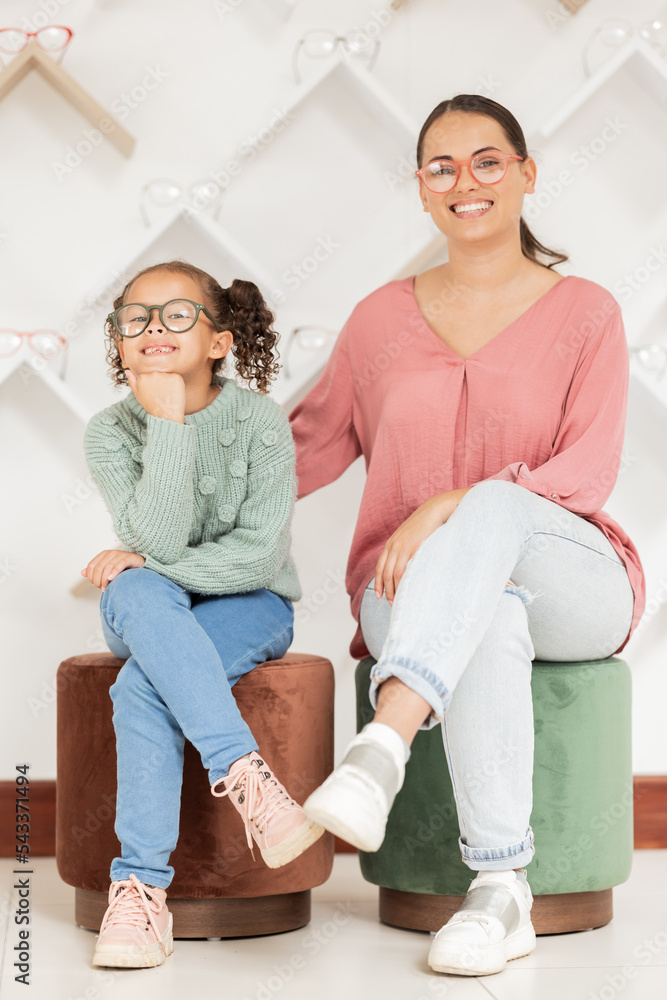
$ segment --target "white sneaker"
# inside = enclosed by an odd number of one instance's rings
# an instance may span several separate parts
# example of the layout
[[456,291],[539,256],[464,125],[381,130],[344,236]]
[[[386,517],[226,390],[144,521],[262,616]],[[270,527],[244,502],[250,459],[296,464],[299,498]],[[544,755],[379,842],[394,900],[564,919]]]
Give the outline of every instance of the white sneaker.
[[[399,735],[392,730],[385,734],[387,745],[383,745],[363,730],[351,742],[341,763],[323,783],[309,796],[303,807],[307,817],[362,851],[376,852],[383,842],[388,817],[396,795],[403,783],[406,764],[399,755],[405,745]],[[396,743],[396,753],[392,753],[388,746]],[[374,724],[377,734],[379,724]]]
[[428,964],[434,971],[462,975],[477,976],[499,973],[506,967],[507,962],[530,954],[536,946],[536,937],[530,918],[533,897],[529,885],[513,871],[482,871],[472,882],[462,906],[438,932],[433,940],[428,958]]

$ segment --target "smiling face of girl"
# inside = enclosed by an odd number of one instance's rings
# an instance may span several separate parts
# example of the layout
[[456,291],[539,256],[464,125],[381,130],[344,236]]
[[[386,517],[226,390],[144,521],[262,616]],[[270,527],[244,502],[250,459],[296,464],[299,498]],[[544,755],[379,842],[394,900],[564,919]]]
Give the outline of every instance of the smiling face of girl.
[[[168,330],[160,320],[158,309],[153,309],[147,327],[140,335],[132,338],[118,338],[118,348],[123,364],[137,375],[155,371],[179,373],[188,386],[211,379],[211,370],[216,359],[226,356],[232,345],[233,335],[229,330],[220,332],[201,310],[196,323],[190,330],[179,333]],[[145,306],[164,303],[176,299],[187,299],[210,308],[197,281],[188,275],[168,270],[155,270],[139,277],[128,289],[124,299],[125,303],[138,303]]]
[[[508,230],[518,230],[525,193],[533,193],[536,172],[534,160],[528,156],[524,161],[508,160],[506,173],[498,183],[484,185],[473,176],[465,165],[461,165],[457,182],[451,190],[443,193],[432,193],[419,179],[420,197],[425,210],[430,213],[436,226],[449,240],[467,243],[476,243],[496,240],[500,236],[506,238]],[[477,113],[449,112],[437,119],[428,130],[424,139],[420,166],[448,157],[455,161],[467,160],[478,152],[489,148],[506,153],[515,153],[500,124],[492,118]],[[482,206],[478,211],[457,214],[453,208],[465,209],[465,204]]]

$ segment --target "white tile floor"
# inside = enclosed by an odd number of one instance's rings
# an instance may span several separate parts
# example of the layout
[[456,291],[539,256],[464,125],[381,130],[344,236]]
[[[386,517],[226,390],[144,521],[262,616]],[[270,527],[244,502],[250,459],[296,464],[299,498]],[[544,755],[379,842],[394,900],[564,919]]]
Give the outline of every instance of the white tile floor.
[[473,980],[432,974],[425,961],[431,938],[426,934],[396,930],[380,924],[377,917],[377,889],[362,880],[355,855],[338,855],[329,883],[314,890],[311,925],[288,934],[217,942],[176,940],[173,956],[157,969],[128,971],[96,970],[90,965],[95,935],[73,924],[73,890],[60,881],[52,858],[35,859],[32,866],[31,990],[14,981],[14,947],[18,942],[18,929],[14,922],[13,861],[0,859],[0,922],[3,941],[0,993],[2,1000],[28,997],[33,1000],[161,1000],[340,1000],[430,1000],[445,997],[449,1000],[614,1000],[665,1000],[667,996],[667,851],[636,851],[631,880],[615,890],[615,917],[611,924],[597,931],[539,938],[535,953],[514,963],[502,974]]

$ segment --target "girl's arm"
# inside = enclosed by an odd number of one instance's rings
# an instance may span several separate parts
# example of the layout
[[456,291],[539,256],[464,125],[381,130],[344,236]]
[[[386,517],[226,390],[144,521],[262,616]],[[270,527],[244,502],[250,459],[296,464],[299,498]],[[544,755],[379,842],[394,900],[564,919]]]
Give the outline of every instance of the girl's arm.
[[299,499],[336,480],[363,451],[353,421],[353,373],[348,350],[348,341],[354,319],[354,312],[341,331],[321,376],[317,383],[289,415],[295,441]]
[[287,417],[276,403],[256,414],[247,459],[246,495],[236,515],[235,526],[212,541],[186,547],[178,559],[168,564],[151,555],[146,558],[146,567],[164,575],[187,590],[211,594],[239,593],[270,586],[289,555],[291,522],[296,494],[295,459],[294,445]]
[[489,478],[513,482],[580,515],[591,515],[600,511],[610,495],[617,479],[625,433],[629,377],[629,352],[620,308],[616,302],[608,317],[588,337],[582,349],[563,407],[563,413],[549,461],[532,470],[522,461],[514,462]]
[[186,547],[192,526],[194,503],[193,482],[197,428],[151,415],[147,416],[145,446],[141,447],[121,426],[120,419],[111,407],[93,416],[84,433],[85,456],[93,478],[112,517],[115,534],[131,550],[144,556],[151,555],[167,564],[178,559]]

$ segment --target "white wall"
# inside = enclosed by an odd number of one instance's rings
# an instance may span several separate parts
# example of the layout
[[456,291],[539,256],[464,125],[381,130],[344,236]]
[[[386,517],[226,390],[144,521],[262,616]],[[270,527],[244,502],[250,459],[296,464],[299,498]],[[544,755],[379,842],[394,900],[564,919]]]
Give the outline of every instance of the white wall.
[[[138,141],[133,156],[126,160],[105,140],[60,180],[54,167],[83,136],[87,123],[34,72],[0,104],[4,199],[0,207],[0,327],[61,329],[74,318],[78,333],[71,341],[67,383],[92,411],[118,398],[105,379],[101,323],[109,298],[91,303],[92,289],[124,267],[145,233],[138,211],[139,191],[147,181],[163,175],[187,184],[218,169],[295,93],[289,64],[295,42],[305,29],[370,24],[383,0],[301,0],[288,20],[280,20],[278,0],[151,4],[146,0],[67,0],[52,19],[77,32],[62,65],[108,109],[152,72],[165,77],[122,121]],[[83,424],[25,367],[0,384],[0,456],[3,477],[0,591],[3,661],[0,779],[13,776],[15,763],[29,761],[34,779],[55,776],[54,676],[61,658],[102,647],[96,595],[73,597],[80,569],[96,551],[114,544],[108,517],[88,478],[81,448]],[[381,176],[407,154],[376,124],[368,123],[353,95],[330,82],[228,187],[219,220],[262,266],[279,276],[308,254],[319,238],[332,235],[341,246],[297,292],[278,279],[286,298],[278,313],[281,330],[301,321],[339,326],[361,294],[394,275],[383,270],[382,245],[373,256],[364,253],[381,213],[395,209],[395,242],[411,246],[423,221],[408,182],[393,194]],[[667,214],[660,168],[665,156],[666,112],[625,74],[613,81],[551,138],[534,147],[545,204],[530,225],[543,243],[565,248],[572,260],[561,271],[595,279],[619,295],[631,343],[644,335],[643,317],[656,309],[650,336],[664,335],[667,318],[663,269],[629,297],[619,286],[661,241]],[[529,135],[583,83],[580,49],[601,18],[621,15],[639,24],[660,6],[647,0],[591,0],[575,18],[566,16],[555,0],[482,0],[456,5],[437,0],[408,0],[384,28],[375,77],[418,124],[439,100],[460,92],[482,92],[511,108]],[[348,647],[354,628],[342,579],[363,483],[363,463],[357,462],[338,482],[297,505],[293,543],[305,592],[293,648],[328,655],[337,671],[337,753],[354,731],[353,669]],[[667,579],[665,422],[638,393],[631,398],[626,443],[627,461],[606,509],[630,534],[643,557],[650,599]],[[641,630],[624,652],[634,671],[635,772],[667,773],[667,752],[661,714],[667,691],[663,665],[667,628],[666,608],[657,599]],[[551,183],[578,148],[598,136],[608,116],[625,123],[618,140],[585,170],[571,166],[575,181],[555,197]],[[160,257],[174,251],[208,267],[216,255],[182,227],[153,251]],[[41,11],[40,2],[4,2],[2,23],[20,25]],[[322,152],[322,176],[300,173],[314,147]]]

